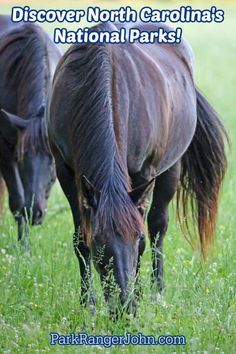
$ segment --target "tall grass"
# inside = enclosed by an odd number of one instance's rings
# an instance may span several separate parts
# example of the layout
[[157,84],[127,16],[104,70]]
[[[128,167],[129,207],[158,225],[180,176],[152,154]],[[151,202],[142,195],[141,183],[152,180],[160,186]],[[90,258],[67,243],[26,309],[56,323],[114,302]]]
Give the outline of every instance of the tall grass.
[[[235,152],[236,132],[235,105],[236,89],[236,43],[234,39],[236,28],[236,4],[228,3],[221,3],[225,11],[225,22],[221,24],[192,24],[184,25],[184,34],[193,47],[196,60],[196,82],[199,87],[222,116],[232,140],[232,150],[228,151],[229,167],[221,197],[219,217],[213,255],[204,267],[200,262],[198,254],[191,249],[184,239],[175,221],[174,206],[171,207],[171,218],[164,249],[166,290],[162,298],[150,289],[151,253],[149,243],[142,261],[141,276],[144,296],[139,305],[137,317],[128,321],[121,319],[115,323],[110,321],[104,301],[98,276],[94,270],[94,281],[97,298],[97,308],[95,316],[91,315],[79,305],[79,294],[80,282],[79,269],[72,245],[72,219],[68,205],[58,185],[55,186],[49,202],[47,217],[43,225],[30,229],[31,255],[23,254],[16,243],[16,228],[12,217],[6,207],[0,226],[0,353],[35,353],[39,352],[72,353],[76,352],[87,353],[107,352],[112,353],[150,353],[154,352],[165,353],[181,352],[190,353],[234,353],[236,349],[236,246],[235,238],[236,220],[235,214],[236,206],[235,192],[236,188]],[[127,332],[159,335],[164,334],[181,334],[186,336],[187,343],[186,347],[129,347],[104,349],[99,347],[93,348],[86,347],[80,348],[67,347],[63,348],[49,346],[49,335],[51,331],[68,334],[72,332],[85,331],[91,334],[123,334]],[[66,3],[64,1],[47,3],[47,7],[86,7],[88,3],[84,1],[79,4],[71,0]],[[1,1],[1,12],[8,13],[12,2]],[[152,2],[150,6],[161,7],[173,6],[173,2]],[[121,2],[104,2],[105,6],[117,7]],[[134,6],[140,6],[144,3],[129,2]],[[45,25],[46,29],[52,33],[52,26]],[[26,3],[36,7],[35,2],[30,1]],[[45,5],[37,3],[37,7]],[[211,6],[210,2],[204,5]]]

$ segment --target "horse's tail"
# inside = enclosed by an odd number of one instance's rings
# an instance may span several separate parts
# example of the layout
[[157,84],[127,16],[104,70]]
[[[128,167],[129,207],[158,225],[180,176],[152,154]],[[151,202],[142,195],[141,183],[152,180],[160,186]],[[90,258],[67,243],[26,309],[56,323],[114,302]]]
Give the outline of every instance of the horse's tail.
[[3,211],[4,193],[5,191],[5,183],[3,178],[1,174],[0,175],[0,216],[2,215]]
[[227,160],[225,150],[225,138],[229,141],[226,131],[220,119],[217,114],[205,98],[201,94],[198,90],[196,90],[197,98],[197,122],[195,134],[191,143],[188,149],[182,158],[181,167],[180,186],[177,192],[177,213],[178,219],[183,230],[190,234],[188,212],[190,207],[192,213],[193,221],[196,222],[197,230],[200,240],[201,253],[205,259],[207,248],[211,243],[215,229],[217,216],[219,192],[227,167]]

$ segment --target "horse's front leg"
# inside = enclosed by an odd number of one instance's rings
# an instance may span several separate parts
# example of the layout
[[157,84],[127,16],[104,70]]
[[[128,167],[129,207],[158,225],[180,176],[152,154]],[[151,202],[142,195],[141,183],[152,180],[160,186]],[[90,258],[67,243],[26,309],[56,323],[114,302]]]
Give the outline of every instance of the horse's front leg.
[[23,216],[19,215],[21,216],[15,216],[16,222],[17,222],[18,236],[18,240],[22,246],[25,251],[29,251],[30,250],[29,241],[29,227],[28,223]]
[[66,165],[62,159],[59,154],[54,151],[53,150],[56,163],[56,169],[58,178],[64,193],[68,199],[72,212],[75,230],[74,232],[73,241],[74,250],[79,262],[80,271],[81,277],[81,303],[84,305],[91,304],[93,307],[95,304],[95,298],[92,292],[91,269],[91,257],[89,248],[85,245],[83,236],[80,229],[80,215],[78,201],[78,193],[76,185],[75,180],[74,172]]
[[79,262],[81,278],[81,304],[85,305],[90,304],[92,307],[92,311],[95,304],[95,297],[92,291],[92,285],[91,262],[91,255],[90,251],[86,245],[85,245],[83,237],[79,227],[78,227],[74,234],[73,242],[74,248],[75,253]]
[[[140,279],[140,275],[141,259],[143,254],[145,250],[146,244],[146,237],[145,233],[142,233],[140,236],[139,243],[138,258],[136,272],[136,283],[135,290],[136,296],[139,300],[142,296],[142,288]],[[138,206],[139,211],[143,218],[143,219],[145,223],[148,207],[148,195],[147,197],[145,192],[144,201],[142,201],[142,206]]]
[[1,161],[1,166],[0,166],[3,177],[7,187],[9,198],[9,206],[12,213],[16,221],[18,230],[18,240],[25,250],[29,251],[29,242],[28,237],[29,231],[27,222],[25,218],[24,206],[25,204],[24,193],[24,189],[21,180],[16,162],[12,160],[8,161],[5,159]]
[[140,236],[139,245],[139,249],[137,265],[136,272],[136,281],[135,290],[135,294],[138,300],[139,299],[142,297],[142,288],[140,278],[140,274],[141,258],[144,252],[146,244],[146,239],[145,234],[143,234]]
[[[138,209],[145,223],[148,207],[150,194],[151,192],[152,181],[148,181],[142,177],[138,174],[132,177],[133,185],[139,186],[134,188],[130,195],[132,200]],[[141,259],[145,249],[146,243],[146,237],[145,231],[139,235],[139,242],[138,255],[136,271],[135,296],[136,294],[137,299],[140,299],[142,295],[142,290],[140,278],[140,273]]]

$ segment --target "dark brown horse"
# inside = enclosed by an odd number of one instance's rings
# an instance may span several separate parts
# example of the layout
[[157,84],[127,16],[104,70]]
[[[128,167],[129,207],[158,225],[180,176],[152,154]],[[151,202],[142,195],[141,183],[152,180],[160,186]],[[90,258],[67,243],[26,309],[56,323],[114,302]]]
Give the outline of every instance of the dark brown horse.
[[[53,89],[48,108],[48,123],[49,139],[56,163],[57,174],[63,190],[69,201],[73,215],[75,228],[74,247],[79,261],[82,280],[82,299],[87,299],[89,284],[91,254],[102,281],[106,278],[111,269],[115,280],[120,289],[120,298],[123,305],[134,304],[134,299],[128,288],[129,281],[138,276],[140,259],[145,247],[144,220],[148,204],[148,196],[152,195],[151,205],[147,218],[152,250],[153,267],[152,280],[159,288],[163,289],[163,269],[162,246],[168,223],[168,206],[179,186],[178,199],[178,213],[183,206],[183,223],[188,227],[188,199],[190,199],[203,254],[211,240],[215,227],[219,191],[226,169],[226,158],[224,148],[224,138],[226,134],[222,124],[211,106],[195,87],[193,76],[193,55],[189,46],[184,40],[178,45],[140,44],[122,44],[118,45],[88,44],[72,46],[63,57],[57,68],[53,84]],[[92,30],[116,30],[116,26],[106,25],[99,25]],[[135,25],[141,29],[157,31],[157,25]],[[110,284],[104,287],[105,298],[109,300],[112,296]]]
[[9,195],[9,202],[10,208],[18,224],[18,238],[21,239],[23,234],[25,219],[29,219],[32,224],[38,224],[42,222],[50,189],[55,179],[55,171],[53,159],[50,153],[47,139],[44,119],[45,103],[55,69],[61,55],[58,49],[45,32],[39,27],[35,25],[18,25],[12,24],[8,16],[0,16],[0,119],[0,171],[6,183]]

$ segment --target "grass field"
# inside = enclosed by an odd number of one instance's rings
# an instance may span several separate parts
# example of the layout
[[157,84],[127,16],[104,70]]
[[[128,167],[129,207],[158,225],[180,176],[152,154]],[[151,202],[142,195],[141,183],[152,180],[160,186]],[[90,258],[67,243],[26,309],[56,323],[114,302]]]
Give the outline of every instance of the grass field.
[[[194,49],[196,61],[196,82],[222,116],[232,140],[232,149],[228,151],[229,167],[221,197],[219,216],[213,254],[205,266],[201,265],[198,254],[192,250],[181,233],[175,221],[174,206],[171,207],[171,219],[165,242],[165,273],[166,289],[163,297],[158,297],[150,290],[151,254],[148,243],[142,263],[142,280],[144,291],[144,298],[140,301],[137,317],[127,322],[120,320],[114,323],[109,320],[97,274],[93,272],[97,298],[97,314],[92,318],[79,304],[80,275],[77,261],[72,248],[72,219],[68,205],[58,185],[54,187],[49,203],[47,216],[43,226],[30,229],[30,239],[32,252],[30,256],[21,253],[16,241],[16,228],[12,217],[6,207],[0,226],[0,353],[33,353],[44,352],[67,353],[155,353],[236,353],[236,244],[235,240],[236,218],[236,169],[235,165],[236,121],[235,117],[236,99],[236,43],[235,39],[236,25],[236,3],[232,2],[216,3],[225,9],[225,22],[221,24],[192,24],[184,25],[184,34]],[[60,333],[81,332],[85,331],[91,334],[115,334],[120,335],[126,332],[159,335],[186,335],[187,345],[183,347],[129,347],[104,349],[100,347],[49,347],[49,335],[51,331]],[[86,7],[88,3],[82,0],[79,4],[74,0],[47,3],[47,7]],[[157,2],[153,1],[149,3],[153,7],[176,7],[176,3],[168,1]],[[9,13],[14,2],[0,0],[1,13]],[[115,7],[127,2],[101,2],[104,7],[110,6]],[[204,4],[196,1],[192,4],[195,8]],[[129,2],[134,6],[140,7],[144,3]],[[36,6],[33,1],[27,1],[27,5]],[[44,26],[48,31],[52,32],[52,26]],[[92,0],[89,5],[100,3]],[[208,1],[204,6],[209,6],[213,3]]]

